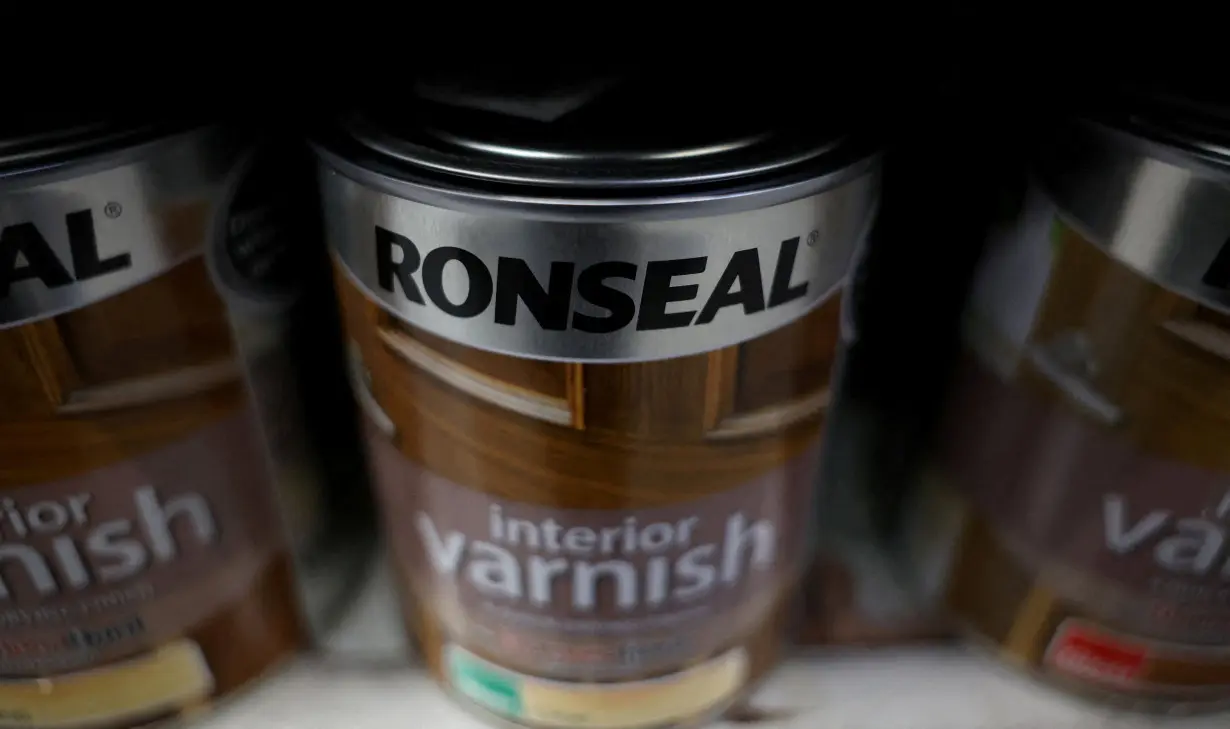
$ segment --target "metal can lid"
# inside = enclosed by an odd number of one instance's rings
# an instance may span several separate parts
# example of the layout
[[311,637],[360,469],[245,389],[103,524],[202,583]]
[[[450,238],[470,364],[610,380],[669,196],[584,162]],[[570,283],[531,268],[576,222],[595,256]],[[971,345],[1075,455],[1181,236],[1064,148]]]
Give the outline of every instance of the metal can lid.
[[151,120],[130,119],[100,115],[68,115],[61,113],[28,114],[0,121],[0,175],[49,169],[66,164],[75,163],[143,143],[184,128],[179,125],[155,122]]
[[1230,94],[1225,90],[1182,78],[1137,77],[1108,86],[1108,93],[1101,95],[1095,113],[1089,115],[1096,121],[1180,151],[1207,163],[1230,168]]
[[775,185],[787,179],[822,176],[853,165],[877,152],[873,131],[865,120],[869,106],[831,88],[818,90],[788,74],[769,76],[751,69],[735,75],[711,72],[667,75],[652,73],[520,75],[516,78],[472,78],[419,79],[408,102],[370,107],[344,115],[330,133],[319,138],[322,147],[364,169],[436,189],[463,189],[475,195],[541,195],[559,198],[605,198],[737,193]]

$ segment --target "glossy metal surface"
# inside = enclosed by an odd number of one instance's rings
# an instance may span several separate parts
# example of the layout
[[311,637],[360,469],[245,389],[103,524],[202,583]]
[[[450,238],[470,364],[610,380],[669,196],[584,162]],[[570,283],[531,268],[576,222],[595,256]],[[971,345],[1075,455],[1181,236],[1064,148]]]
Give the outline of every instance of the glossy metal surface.
[[[826,192],[764,209],[686,220],[593,224],[539,221],[454,211],[399,198],[369,188],[338,173],[326,170],[322,176],[327,234],[349,276],[389,312],[427,331],[479,349],[535,358],[591,362],[649,361],[721,349],[765,334],[802,317],[834,293],[847,276],[853,254],[867,232],[875,205],[878,178],[872,171]],[[515,327],[496,322],[490,305],[477,315],[464,318],[448,314],[436,307],[410,301],[399,288],[389,291],[379,286],[380,266],[374,232],[377,225],[413,240],[422,259],[441,247],[454,247],[475,254],[492,277],[506,258],[525,260],[543,287],[554,262],[566,262],[573,270],[568,286],[577,286],[576,277],[590,265],[618,262],[635,266],[632,280],[610,278],[611,284],[639,303],[644,295],[647,265],[653,261],[689,259],[701,261],[702,271],[672,278],[672,287],[697,287],[690,300],[674,300],[667,312],[698,312],[718,286],[733,256],[744,250],[756,250],[763,299],[771,299],[782,243],[793,239],[797,257],[793,262],[790,286],[806,286],[806,294],[779,306],[724,306],[709,323],[649,330],[633,322],[613,332],[591,333],[569,326],[559,330],[545,330],[522,308]],[[444,272],[445,297],[455,303],[467,300],[471,284],[459,263]],[[571,310],[594,317],[608,314],[573,294]]]
[[694,218],[766,208],[824,192],[863,175],[878,166],[879,142],[866,120],[865,104],[835,90],[819,114],[797,100],[800,80],[788,73],[753,81],[751,76],[728,78],[705,73],[684,80],[657,74],[583,78],[564,72],[533,80],[500,76],[500,83],[486,84],[455,78],[427,92],[413,85],[402,104],[373,106],[346,114],[313,137],[325,166],[367,187],[403,199],[464,212],[558,221],[617,222]]
[[1163,145],[1102,128],[1083,126],[1066,130],[1042,155],[1037,169],[1040,182],[1068,221],[1108,254],[1159,285],[1223,311],[1230,311],[1230,280],[1218,272],[1229,263],[1219,261],[1219,256],[1230,255],[1230,175],[1172,146]]
[[[82,167],[50,171],[26,168],[0,179],[0,267],[12,265],[18,274],[5,295],[0,297],[0,328],[14,326],[91,304],[139,285],[200,253],[204,241],[198,236],[167,234],[177,228],[175,217],[213,208],[243,147],[230,133],[210,127],[83,162]],[[75,268],[66,215],[88,210],[99,260],[127,260],[128,265],[84,280]],[[72,281],[42,279],[29,268],[29,223],[62,265]]]
[[187,130],[188,127],[153,123],[147,120],[129,120],[94,118],[54,111],[46,114],[23,114],[0,120],[0,179],[44,173],[53,167],[68,166],[79,171],[83,165],[102,156],[112,161],[124,157],[124,150],[130,150],[157,138],[166,138]]

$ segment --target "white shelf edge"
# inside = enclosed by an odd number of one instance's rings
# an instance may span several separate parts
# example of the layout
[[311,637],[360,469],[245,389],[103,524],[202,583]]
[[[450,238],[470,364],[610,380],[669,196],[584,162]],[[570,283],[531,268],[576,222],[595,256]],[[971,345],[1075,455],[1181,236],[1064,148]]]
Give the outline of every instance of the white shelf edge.
[[[956,647],[912,647],[887,649],[811,649],[784,664],[758,692],[754,705],[771,717],[754,724],[761,729],[1141,729],[1164,727],[1187,729],[1223,729],[1230,724],[1228,716],[1169,719],[1119,713],[1062,695],[971,649]],[[216,713],[195,725],[201,729],[386,729],[403,726],[443,729],[477,729],[490,726],[458,707],[438,689],[424,671],[402,656],[404,642],[387,571],[381,568],[323,653],[299,660],[254,689],[221,706]],[[717,723],[718,728],[732,729],[735,724]]]

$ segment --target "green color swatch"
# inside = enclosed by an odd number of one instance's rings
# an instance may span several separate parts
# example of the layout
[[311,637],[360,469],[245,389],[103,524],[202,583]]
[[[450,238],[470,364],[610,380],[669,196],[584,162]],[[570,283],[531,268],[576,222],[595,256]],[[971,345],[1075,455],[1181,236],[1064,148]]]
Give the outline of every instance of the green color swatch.
[[519,677],[483,661],[464,649],[454,645],[449,647],[448,668],[450,683],[463,695],[488,710],[511,717],[519,717],[523,710]]

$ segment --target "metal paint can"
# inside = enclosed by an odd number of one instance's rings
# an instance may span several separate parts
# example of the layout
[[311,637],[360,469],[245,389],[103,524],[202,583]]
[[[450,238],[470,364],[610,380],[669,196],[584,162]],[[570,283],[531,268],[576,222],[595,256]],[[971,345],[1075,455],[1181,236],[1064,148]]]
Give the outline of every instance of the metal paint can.
[[337,605],[339,589],[303,599],[296,570],[299,557],[330,530],[320,505],[324,484],[293,444],[302,433],[282,395],[289,371],[284,342],[299,285],[298,228],[279,225],[301,203],[279,177],[292,153],[225,126],[39,117],[6,122],[0,132],[0,595],[0,662],[3,722],[31,726],[124,727],[193,714],[246,685],[306,646],[322,616]]
[[745,694],[776,663],[782,626],[796,604],[796,584],[807,563],[820,441],[842,326],[842,290],[878,203],[878,141],[852,117],[809,118],[785,87],[758,77],[756,90],[717,74],[681,85],[669,78],[633,75],[540,83],[535,89],[419,83],[403,109],[371,108],[346,115],[317,137],[325,218],[379,500],[404,595],[406,619],[438,681],[464,704],[493,719],[529,727],[677,726],[716,715]]
[[1230,700],[1230,463],[1230,186],[1230,114],[1225,104],[1201,103],[1134,88],[1073,119],[1052,124],[1034,145],[1032,179],[1014,216],[991,237],[977,272],[964,322],[964,347],[931,472],[917,506],[918,552],[929,557],[920,575],[975,636],[995,646],[1005,659],[1069,690],[1133,708],[1174,713],[1223,706]]

